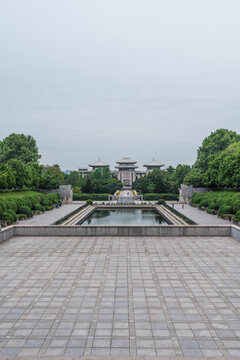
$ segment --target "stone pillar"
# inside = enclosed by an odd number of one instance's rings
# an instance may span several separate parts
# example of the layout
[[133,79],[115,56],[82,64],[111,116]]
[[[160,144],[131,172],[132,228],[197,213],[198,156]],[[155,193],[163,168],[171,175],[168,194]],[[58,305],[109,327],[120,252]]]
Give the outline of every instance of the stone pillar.
[[63,204],[65,204],[72,203],[73,199],[72,194],[73,196],[71,185],[62,185],[60,186],[59,187],[59,192],[62,203]]
[[190,204],[192,198],[193,192],[193,186],[191,185],[187,185],[181,184],[181,186],[179,190],[179,202],[183,204]]

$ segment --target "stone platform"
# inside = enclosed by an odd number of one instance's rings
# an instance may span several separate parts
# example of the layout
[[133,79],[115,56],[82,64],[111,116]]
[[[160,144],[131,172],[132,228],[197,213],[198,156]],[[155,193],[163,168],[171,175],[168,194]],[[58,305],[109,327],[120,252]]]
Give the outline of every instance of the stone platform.
[[240,357],[240,289],[239,255],[240,243],[229,237],[73,237],[23,237],[18,236],[10,239],[0,245],[0,356],[67,356],[71,357],[90,356],[144,356],[227,357],[231,356]]

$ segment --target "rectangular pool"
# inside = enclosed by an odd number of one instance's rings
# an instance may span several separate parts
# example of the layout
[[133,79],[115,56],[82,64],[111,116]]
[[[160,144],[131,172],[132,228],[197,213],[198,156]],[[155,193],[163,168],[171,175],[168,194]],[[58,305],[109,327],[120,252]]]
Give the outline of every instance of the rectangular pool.
[[89,216],[86,220],[77,224],[77,225],[90,226],[94,225],[97,226],[108,226],[127,225],[125,226],[132,225],[168,225],[164,218],[157,212],[153,209],[129,208],[121,208],[123,209],[117,208],[119,209],[102,209],[96,210],[91,214]]

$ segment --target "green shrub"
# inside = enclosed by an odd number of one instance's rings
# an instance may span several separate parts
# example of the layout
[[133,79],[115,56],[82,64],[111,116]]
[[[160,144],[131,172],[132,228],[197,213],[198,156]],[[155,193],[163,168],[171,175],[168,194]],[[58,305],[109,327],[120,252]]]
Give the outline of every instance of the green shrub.
[[92,205],[93,204],[93,200],[92,199],[88,199],[86,202],[87,205]]
[[3,212],[1,217],[1,221],[5,222],[9,225],[13,223],[14,222],[14,218],[12,214],[6,211],[4,212]]
[[236,197],[232,199],[231,204],[233,212],[234,213],[238,213],[236,212],[240,211],[240,197]]
[[30,208],[31,207],[26,206],[22,206],[19,210],[19,213],[27,215],[27,217],[32,217],[32,212]]
[[208,205],[208,201],[204,199],[202,199],[199,203],[199,207],[202,208],[203,207],[207,207]]
[[17,210],[17,204],[14,199],[7,199],[5,200],[6,202],[6,206],[7,210],[13,210],[16,214]]
[[216,210],[208,208],[205,210],[210,214],[214,214],[214,211]]
[[46,198],[42,200],[42,205],[45,207],[47,207],[51,205],[53,203],[48,199]]
[[162,205],[160,204],[165,204],[165,200],[163,199],[159,199],[157,202],[157,204]]
[[3,213],[6,209],[6,206],[3,200],[0,200],[0,209]]
[[38,211],[42,211],[42,205],[38,203],[35,203],[33,206],[33,210]]
[[240,222],[240,210],[239,210],[234,217],[234,221],[239,222]]
[[217,207],[216,202],[212,201],[208,204],[208,209],[215,210],[217,210]]
[[17,220],[17,216],[15,212],[16,211],[14,211],[10,209],[9,210],[5,211],[9,213],[13,216],[14,220],[15,223]]
[[235,215],[240,209],[240,191],[231,191],[225,190],[227,191],[211,191],[204,193],[199,194],[194,192],[192,199],[192,204],[196,205],[200,208],[205,207],[203,208],[208,208],[208,213],[211,210],[217,210],[219,215],[223,216],[226,215]]
[[219,208],[218,212],[218,215],[222,215],[231,214],[232,212],[231,206],[227,205],[223,205]]
[[17,214],[17,215],[18,220],[25,219],[29,217],[25,214]]
[[27,192],[22,191],[16,192],[7,192],[0,196],[0,218],[5,211],[11,210],[15,213],[25,214],[29,217],[32,216],[32,212],[26,209],[22,213],[21,209],[26,207],[31,210],[40,211],[44,211],[44,205],[49,209],[53,207],[53,204],[60,203],[60,198],[59,194],[55,193],[46,194],[44,193],[27,191]]
[[54,205],[51,205],[44,208],[48,211],[49,211],[53,209],[54,207]]
[[196,205],[201,201],[202,195],[201,197],[202,194],[197,193],[193,193],[192,200],[192,204]]

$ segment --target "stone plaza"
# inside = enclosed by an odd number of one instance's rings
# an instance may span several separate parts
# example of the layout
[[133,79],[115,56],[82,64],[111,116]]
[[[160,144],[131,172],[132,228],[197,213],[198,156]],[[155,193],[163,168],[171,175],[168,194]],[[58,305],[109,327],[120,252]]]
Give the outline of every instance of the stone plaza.
[[1,244],[0,253],[0,356],[69,356],[73,357],[88,356],[135,356],[240,357],[240,303],[239,242],[229,237],[57,237],[23,237],[17,236]]

